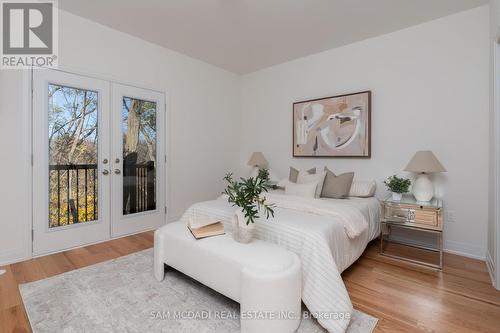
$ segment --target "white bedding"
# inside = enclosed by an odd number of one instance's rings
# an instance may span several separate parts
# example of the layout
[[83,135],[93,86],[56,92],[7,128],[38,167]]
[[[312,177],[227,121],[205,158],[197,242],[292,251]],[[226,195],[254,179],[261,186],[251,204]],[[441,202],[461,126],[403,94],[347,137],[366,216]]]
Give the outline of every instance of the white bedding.
[[342,224],[345,232],[349,238],[353,239],[361,235],[368,227],[368,219],[357,206],[353,206],[348,200],[319,200],[315,198],[286,195],[274,192],[265,194],[266,202],[280,208],[287,209],[319,215],[335,220]]
[[[281,245],[298,254],[301,258],[303,270],[303,286],[302,299],[310,311],[321,316],[318,320],[320,324],[330,332],[345,332],[349,322],[349,317],[344,315],[352,313],[352,305],[340,275],[349,266],[362,254],[368,242],[378,236],[380,229],[379,219],[380,203],[376,198],[350,198],[346,199],[315,199],[320,207],[328,207],[330,202],[332,208],[350,206],[351,210],[347,209],[343,212],[357,210],[359,219],[363,216],[366,226],[357,237],[350,238],[346,230],[346,221],[342,221],[342,216],[316,210],[304,207],[284,208],[279,206],[275,208],[275,217],[268,220],[260,219],[256,221],[256,237]],[[230,205],[224,195],[215,200],[203,202],[192,205],[181,218],[186,224],[193,215],[215,217],[221,220],[225,225],[226,230],[231,230],[231,218],[236,208]],[[280,191],[273,191],[279,198]]]

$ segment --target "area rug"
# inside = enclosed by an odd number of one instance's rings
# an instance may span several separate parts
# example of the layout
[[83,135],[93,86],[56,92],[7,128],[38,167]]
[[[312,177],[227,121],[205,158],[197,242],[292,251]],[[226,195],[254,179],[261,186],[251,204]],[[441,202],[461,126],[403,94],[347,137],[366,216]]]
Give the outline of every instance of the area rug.
[[[232,333],[239,332],[239,304],[192,279],[174,270],[169,270],[164,281],[158,282],[153,275],[153,249],[148,249],[140,252],[38,281],[20,285],[19,289],[34,333],[35,332],[187,332],[207,333],[212,332]],[[371,333],[379,320],[355,309],[348,329],[348,333]],[[305,318],[302,322],[297,332],[307,333],[326,332],[314,319]]]

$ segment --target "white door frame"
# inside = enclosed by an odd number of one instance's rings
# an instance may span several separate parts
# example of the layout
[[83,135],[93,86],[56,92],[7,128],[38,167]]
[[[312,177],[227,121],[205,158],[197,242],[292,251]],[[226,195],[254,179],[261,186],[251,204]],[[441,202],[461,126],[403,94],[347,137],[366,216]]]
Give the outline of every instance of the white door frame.
[[[23,120],[22,128],[25,140],[24,147],[26,152],[25,165],[25,169],[30,174],[25,180],[26,191],[30,194],[26,203],[26,209],[29,210],[31,218],[30,223],[24,223],[25,229],[25,235],[23,243],[24,253],[15,259],[4,263],[14,263],[39,256],[33,253],[34,214],[33,207],[33,140],[32,136],[33,130],[33,69],[23,71],[23,90],[25,94],[23,101]],[[164,204],[166,212],[165,220],[170,222],[170,210],[166,210],[171,200],[172,192],[169,180],[169,176],[171,171],[170,160],[171,143],[170,142],[170,96],[168,91],[154,86],[147,82],[138,80],[133,82],[123,77],[93,72],[86,68],[59,65],[57,71],[80,75],[108,81],[112,83],[118,83],[159,92],[164,94],[165,102],[164,122],[165,156],[165,164],[164,177],[165,187]],[[121,238],[122,236],[112,238]],[[62,250],[56,252],[67,251]]]
[[493,197],[490,201],[493,205],[494,233],[493,237],[494,241],[493,248],[495,258],[491,258],[491,253],[487,252],[487,257],[486,259],[488,268],[492,277],[494,287],[500,290],[500,276],[499,272],[500,268],[500,207],[499,207],[500,191],[500,107],[500,30],[495,37],[493,48],[493,57],[492,61],[493,79],[492,86],[493,120],[493,161],[494,166],[493,179],[494,188],[493,191]]
[[[51,70],[38,71],[33,74],[33,189],[33,235],[32,246],[34,255],[42,255],[109,239],[110,217],[110,175],[104,173],[104,169],[109,171],[109,164],[102,164],[103,159],[109,160],[110,152],[110,135],[101,135],[107,132],[110,122],[109,116],[110,98],[110,83],[106,81],[69,73]],[[98,213],[97,220],[64,226],[49,228],[48,221],[49,208],[48,204],[48,176],[49,172],[48,145],[48,139],[46,129],[48,125],[48,104],[47,87],[49,83],[59,84],[65,86],[90,90],[98,92],[98,135],[97,178],[97,189],[98,197],[97,201]]]

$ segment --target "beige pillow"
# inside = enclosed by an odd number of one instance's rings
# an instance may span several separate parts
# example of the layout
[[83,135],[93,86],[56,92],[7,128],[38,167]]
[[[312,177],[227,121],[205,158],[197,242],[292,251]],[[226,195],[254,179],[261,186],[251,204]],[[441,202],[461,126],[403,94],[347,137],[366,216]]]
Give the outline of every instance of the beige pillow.
[[285,188],[285,195],[298,196],[311,198],[315,198],[316,191],[317,187],[317,182],[312,182],[304,184],[297,184],[289,181],[286,185]]
[[321,193],[321,197],[339,199],[343,199],[348,197],[349,193],[353,180],[354,172],[345,173],[337,176],[331,171],[325,167],[326,174]]
[[309,174],[308,171],[300,171],[297,180],[296,184],[304,184],[313,182],[317,183],[317,187],[315,195],[316,198],[319,198],[322,192],[322,190],[326,174],[325,170],[314,174]]
[[[296,183],[298,178],[299,173],[300,171],[292,167],[290,167],[289,176],[289,181]],[[312,168],[306,171],[310,174],[315,174],[316,172],[316,168]]]

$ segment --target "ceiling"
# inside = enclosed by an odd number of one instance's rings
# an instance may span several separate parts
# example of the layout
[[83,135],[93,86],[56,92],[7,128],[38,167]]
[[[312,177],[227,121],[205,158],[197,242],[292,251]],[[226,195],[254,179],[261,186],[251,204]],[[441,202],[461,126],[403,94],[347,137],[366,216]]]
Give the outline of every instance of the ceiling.
[[247,73],[294,59],[404,28],[485,4],[488,0],[58,0],[62,9],[118,30],[239,74]]

